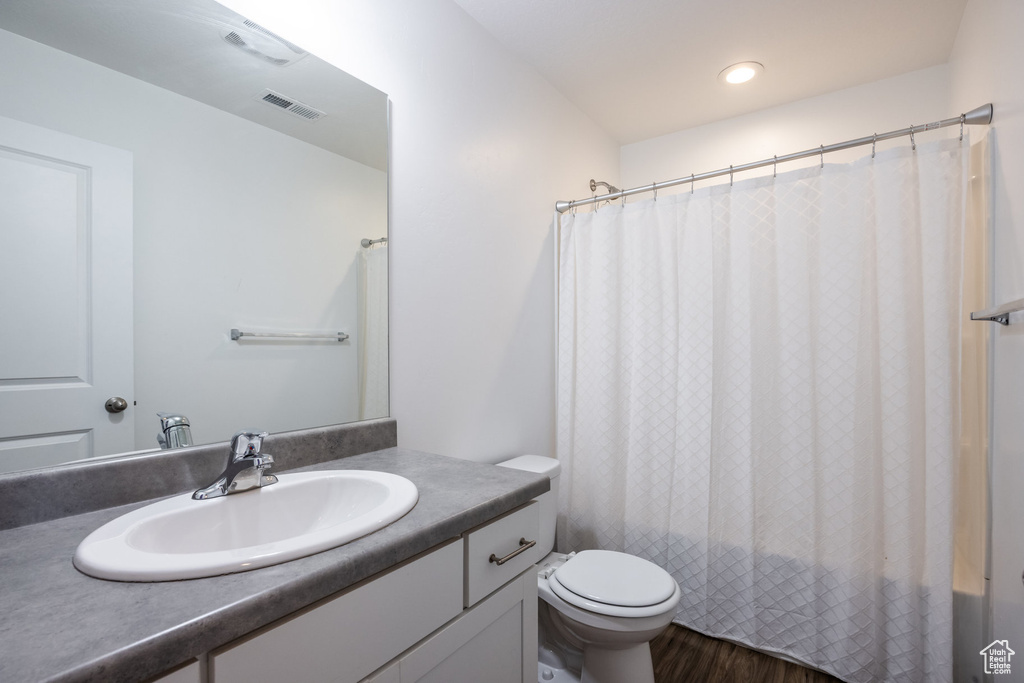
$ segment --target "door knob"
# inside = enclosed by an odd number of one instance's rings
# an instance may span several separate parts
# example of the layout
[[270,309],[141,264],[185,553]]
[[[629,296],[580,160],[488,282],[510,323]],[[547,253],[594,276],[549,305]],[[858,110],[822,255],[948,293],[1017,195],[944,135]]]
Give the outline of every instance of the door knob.
[[125,410],[128,406],[127,401],[123,398],[115,396],[110,398],[105,402],[104,406],[107,411],[111,413],[119,413]]

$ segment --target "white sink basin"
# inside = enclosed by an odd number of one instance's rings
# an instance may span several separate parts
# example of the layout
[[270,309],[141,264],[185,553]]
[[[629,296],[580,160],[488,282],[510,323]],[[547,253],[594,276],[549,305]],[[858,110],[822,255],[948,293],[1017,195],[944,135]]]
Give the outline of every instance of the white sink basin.
[[255,569],[310,555],[348,542],[383,528],[411,510],[419,499],[416,485],[398,475],[369,471],[326,471],[280,475],[278,484],[209,500],[195,500],[187,493],[130,512],[97,529],[79,544],[73,562],[80,571],[98,578],[126,581],[158,581],[197,578]]

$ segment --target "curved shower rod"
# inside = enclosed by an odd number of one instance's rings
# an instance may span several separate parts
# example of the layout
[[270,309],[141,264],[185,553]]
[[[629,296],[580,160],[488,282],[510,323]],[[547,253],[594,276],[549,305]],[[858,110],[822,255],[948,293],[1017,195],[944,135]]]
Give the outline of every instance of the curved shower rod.
[[961,125],[961,140],[964,125],[987,125],[991,123],[993,115],[993,105],[989,103],[958,116],[931,123],[924,124],[829,145],[824,145],[804,151],[708,172],[623,190],[618,189],[606,183],[591,180],[590,187],[593,192],[598,184],[608,188],[609,193],[588,198],[570,201],[558,201],[555,206],[557,213],[563,213],[572,208],[625,197],[675,186],[727,175],[731,176],[736,173],[774,165],[781,163],[820,155],[823,159],[824,154],[870,144],[909,135],[913,139],[913,134],[955,125]]

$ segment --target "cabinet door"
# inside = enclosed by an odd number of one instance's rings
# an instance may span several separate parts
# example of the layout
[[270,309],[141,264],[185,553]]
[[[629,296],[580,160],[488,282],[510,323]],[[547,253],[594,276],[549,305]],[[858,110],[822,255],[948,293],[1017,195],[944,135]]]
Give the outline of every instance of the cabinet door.
[[536,680],[537,664],[536,611],[536,575],[532,572],[527,572],[472,608],[403,656],[400,661],[401,683],[516,683],[525,683]]
[[169,673],[166,673],[150,681],[149,683],[201,683],[201,674],[199,662],[192,659],[192,661],[180,667]]
[[462,544],[455,540],[440,548],[388,571],[295,615],[211,653],[210,658],[210,683],[356,683],[460,613],[462,598]]

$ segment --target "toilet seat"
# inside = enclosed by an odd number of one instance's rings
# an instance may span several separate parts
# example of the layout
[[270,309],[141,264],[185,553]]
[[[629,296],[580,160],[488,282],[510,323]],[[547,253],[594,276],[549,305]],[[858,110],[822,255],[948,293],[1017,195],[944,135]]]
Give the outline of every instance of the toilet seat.
[[664,570],[651,562],[623,553],[599,550],[581,551],[548,576],[547,581],[552,592],[563,601],[580,609],[608,616],[637,618],[659,615],[673,609],[679,600],[680,590],[674,579]]
[[538,577],[538,597],[553,610],[569,620],[611,632],[625,633],[634,633],[652,629],[663,629],[673,619],[681,592],[663,604],[661,612],[646,616],[621,616],[601,614],[586,608],[573,605],[559,597],[552,588],[552,583],[549,578]]

